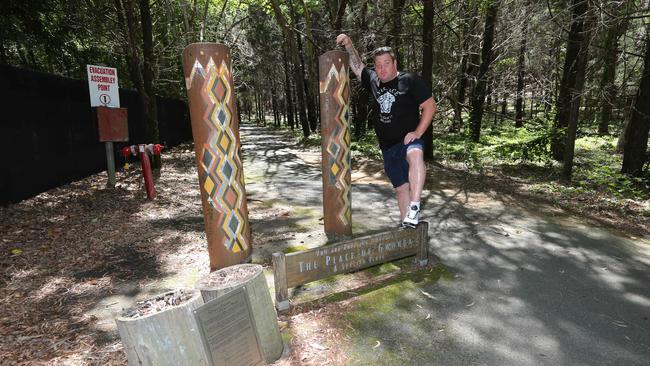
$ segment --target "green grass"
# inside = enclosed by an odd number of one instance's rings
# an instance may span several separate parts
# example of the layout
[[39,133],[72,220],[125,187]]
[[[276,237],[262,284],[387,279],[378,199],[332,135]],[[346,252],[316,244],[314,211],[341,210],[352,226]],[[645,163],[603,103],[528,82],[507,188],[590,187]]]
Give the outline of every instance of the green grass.
[[562,164],[552,160],[550,154],[550,141],[551,135],[547,128],[538,127],[518,128],[511,127],[485,128],[478,143],[472,142],[466,134],[454,133],[440,134],[434,138],[434,159],[448,163],[460,163],[472,171],[498,170],[507,175],[523,179],[533,185],[532,189],[541,193],[551,191],[570,198],[581,194],[605,195],[615,200],[625,199],[642,200],[650,199],[650,176],[638,178],[621,175],[622,156],[615,151],[617,138],[612,136],[581,136],[576,139],[574,163],[571,185],[556,184]]

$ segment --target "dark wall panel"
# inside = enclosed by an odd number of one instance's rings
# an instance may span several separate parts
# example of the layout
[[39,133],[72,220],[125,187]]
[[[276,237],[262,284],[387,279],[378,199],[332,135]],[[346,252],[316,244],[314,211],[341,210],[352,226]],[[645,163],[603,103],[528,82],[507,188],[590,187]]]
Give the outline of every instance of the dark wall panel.
[[[97,127],[90,104],[87,81],[66,78],[4,65],[0,65],[0,205],[17,202],[47,190],[96,173],[106,169],[104,143],[98,141]],[[187,105],[183,101],[167,98],[158,97],[160,141],[169,147],[191,140],[191,127]],[[142,106],[139,95],[133,91],[120,89],[120,106],[128,109],[130,142],[126,143],[115,143],[116,161],[120,162],[119,150],[123,145],[149,142],[144,140],[144,126]]]

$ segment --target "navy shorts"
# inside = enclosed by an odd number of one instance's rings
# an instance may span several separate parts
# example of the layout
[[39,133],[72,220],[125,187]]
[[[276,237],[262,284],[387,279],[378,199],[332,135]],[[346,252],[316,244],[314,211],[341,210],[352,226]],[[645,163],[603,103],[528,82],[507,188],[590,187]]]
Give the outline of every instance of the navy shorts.
[[405,146],[402,142],[398,143],[387,149],[382,151],[384,162],[384,169],[394,188],[396,188],[404,184],[409,182],[408,178],[409,174],[409,165],[406,157],[408,151],[415,148],[418,149],[423,150],[424,142],[420,139],[416,139]]

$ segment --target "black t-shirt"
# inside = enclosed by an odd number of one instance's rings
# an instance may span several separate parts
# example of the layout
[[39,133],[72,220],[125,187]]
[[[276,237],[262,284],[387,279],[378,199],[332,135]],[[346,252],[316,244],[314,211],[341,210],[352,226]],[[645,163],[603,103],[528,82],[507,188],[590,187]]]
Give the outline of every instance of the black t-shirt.
[[381,149],[386,149],[402,141],[407,133],[415,130],[420,120],[419,106],[433,95],[431,90],[419,76],[410,73],[400,72],[396,78],[386,83],[380,82],[375,71],[365,67],[362,71],[361,81],[363,86],[371,91],[374,99],[373,107],[375,111],[375,118],[374,125]]

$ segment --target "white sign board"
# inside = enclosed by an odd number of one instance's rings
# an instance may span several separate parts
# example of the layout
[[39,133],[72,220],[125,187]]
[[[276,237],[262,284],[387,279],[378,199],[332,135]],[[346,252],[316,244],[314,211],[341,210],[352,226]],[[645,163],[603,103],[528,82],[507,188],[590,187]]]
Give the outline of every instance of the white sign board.
[[88,81],[89,85],[90,99],[91,107],[103,106],[110,107],[120,107],[117,69],[109,67],[91,65],[87,65]]

